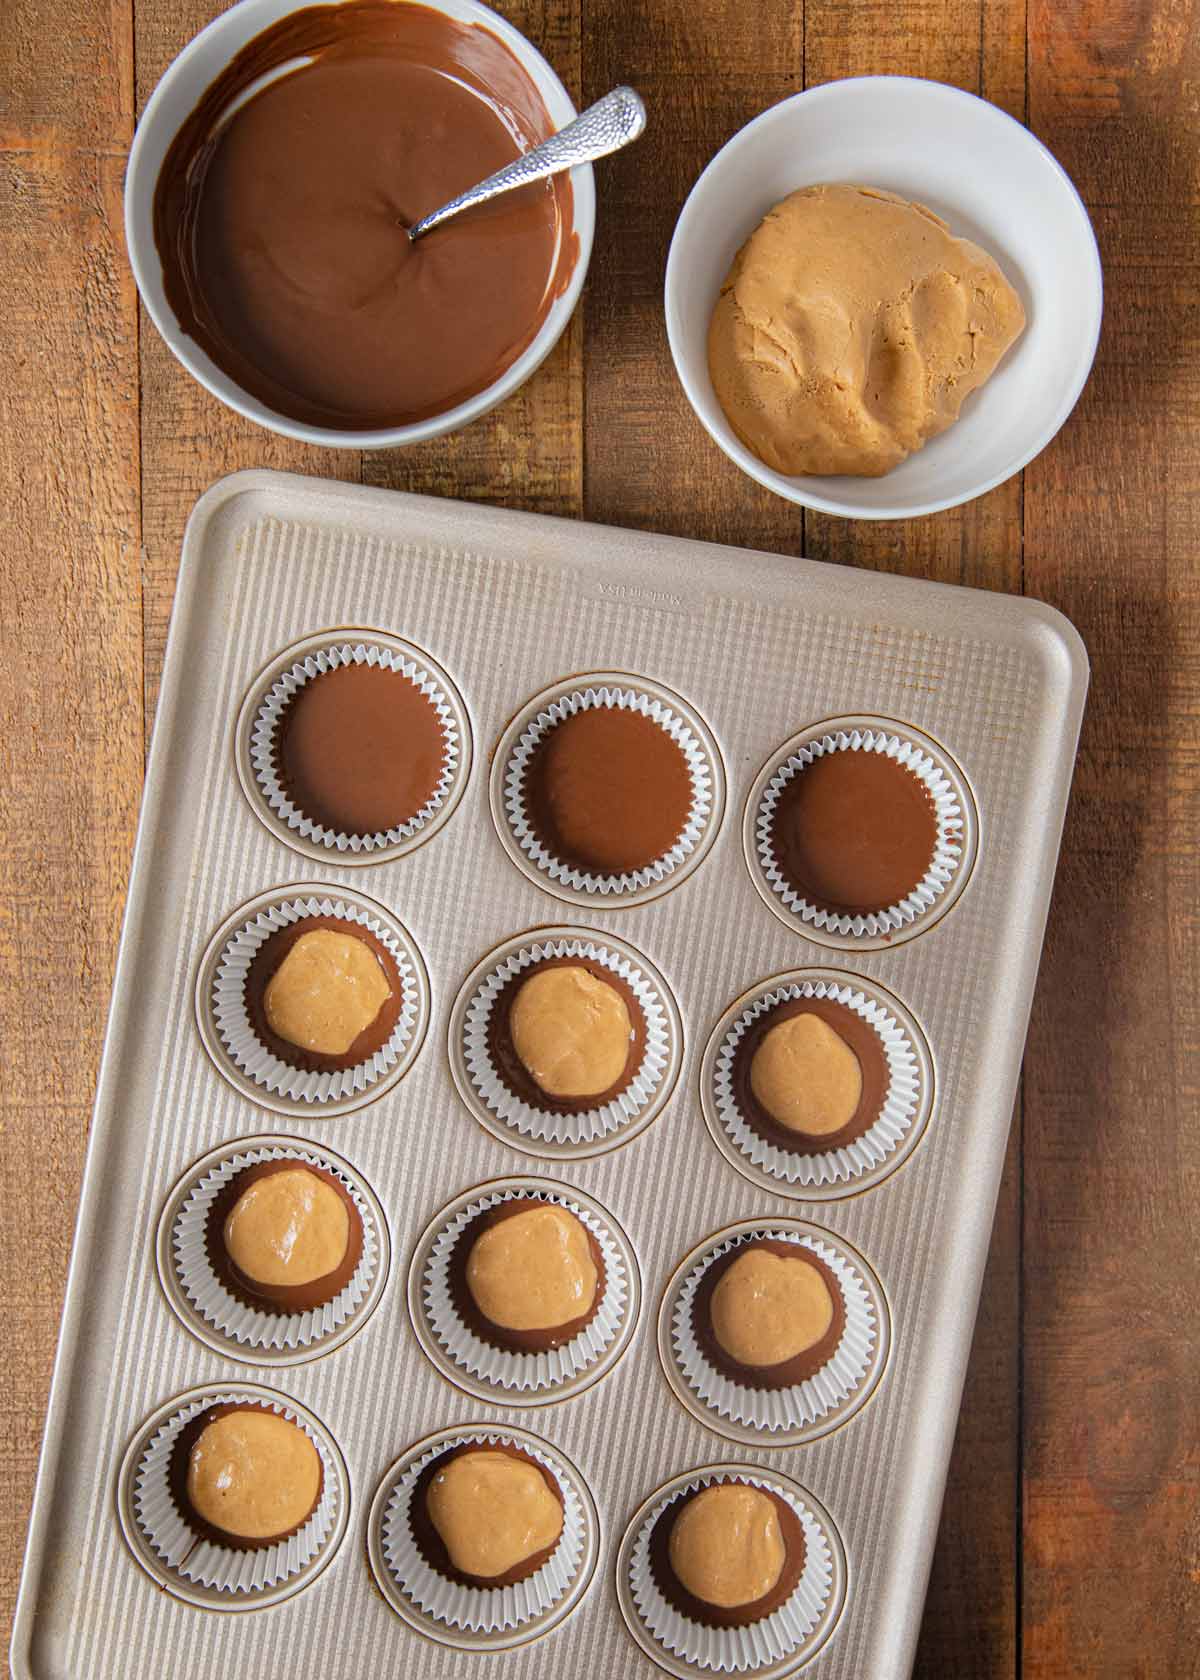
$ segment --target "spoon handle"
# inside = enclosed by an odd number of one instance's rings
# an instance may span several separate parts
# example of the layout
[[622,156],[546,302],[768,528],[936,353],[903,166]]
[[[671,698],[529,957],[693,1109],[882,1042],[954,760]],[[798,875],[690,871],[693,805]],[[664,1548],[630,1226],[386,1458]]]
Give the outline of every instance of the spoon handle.
[[409,229],[410,238],[417,239],[458,212],[520,186],[604,157],[636,139],[645,127],[646,113],[642,98],[630,87],[620,86],[591,106],[571,123],[510,164],[419,221]]

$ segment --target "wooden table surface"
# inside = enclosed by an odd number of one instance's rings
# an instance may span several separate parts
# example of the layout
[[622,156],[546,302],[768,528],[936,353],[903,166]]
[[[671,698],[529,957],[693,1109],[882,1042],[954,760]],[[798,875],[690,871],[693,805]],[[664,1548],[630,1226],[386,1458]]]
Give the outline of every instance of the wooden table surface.
[[[181,372],[138,307],[121,230],[122,174],[136,115],[170,59],[214,11],[217,0],[5,0],[0,15],[0,564],[2,568],[0,938],[0,1272],[5,1378],[0,1394],[0,1603],[12,1613],[181,532],[193,500],[217,475],[261,464],[720,540],[1043,597],[1073,618],[1091,650],[1093,687],[917,1669],[924,1680],[1200,1676],[1200,1346],[1200,1198],[1197,788],[1200,775],[1200,275],[1200,9],[1186,0],[548,0],[499,0],[583,102],[627,79],[643,91],[652,115],[647,138],[599,175],[599,232],[583,305],[551,360],[507,406],[459,435],[410,452],[330,453],[285,442],[233,417]],[[1106,264],[1107,318],[1092,382],[1061,436],[1022,475],[971,506],[910,524],[849,524],[797,510],[750,483],[711,445],[686,405],[670,366],[659,298],[669,233],[688,188],[707,159],[748,118],[802,87],[862,72],[911,72],[977,91],[1023,120],[1058,154],[1088,202]]]

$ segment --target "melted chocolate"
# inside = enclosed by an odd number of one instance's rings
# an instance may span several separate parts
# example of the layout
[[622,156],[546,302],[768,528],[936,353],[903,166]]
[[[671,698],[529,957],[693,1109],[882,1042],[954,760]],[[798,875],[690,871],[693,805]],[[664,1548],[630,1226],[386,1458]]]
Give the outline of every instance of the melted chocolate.
[[[702,1488],[676,1495],[660,1514],[650,1535],[649,1560],[652,1575],[662,1595],[680,1614],[703,1626],[726,1628],[747,1626],[773,1613],[792,1595],[802,1576],[806,1559],[806,1546],[802,1527],[792,1508],[768,1487],[760,1489],[774,1504],[785,1547],[785,1558],[779,1579],[769,1593],[746,1605],[727,1608],[712,1605],[693,1596],[679,1580],[670,1564],[669,1547],[671,1528],[684,1507]],[[726,1476],[725,1481],[739,1482],[742,1478]]]
[[481,1440],[464,1442],[440,1455],[427,1466],[416,1482],[409,1508],[410,1529],[417,1547],[429,1565],[450,1580],[468,1586],[488,1588],[511,1585],[530,1577],[546,1563],[557,1548],[561,1535],[553,1542],[498,1576],[487,1578],[474,1576],[458,1570],[451,1561],[444,1543],[428,1513],[425,1495],[433,1477],[454,1458],[468,1452],[481,1451],[498,1452],[532,1465],[539,1473],[561,1507],[564,1503],[562,1490],[552,1473],[528,1453],[514,1445],[503,1443],[489,1443]]
[[369,835],[388,831],[416,817],[435,792],[446,761],[446,742],[442,723],[432,702],[409,678],[394,670],[352,663],[329,670],[302,685],[283,713],[275,742],[276,770],[285,792],[299,811],[337,833]]
[[[387,1042],[399,1018],[403,1002],[403,984],[394,960],[386,946],[365,926],[334,916],[308,916],[274,933],[262,944],[251,963],[244,982],[244,997],[250,1023],[258,1040],[289,1066],[306,1071],[338,1071],[355,1067],[370,1057]],[[333,1057],[304,1049],[275,1034],[268,1024],[265,1007],[265,990],[290,949],[304,934],[325,927],[367,943],[380,961],[392,991],[373,1020],[343,1055]]]
[[172,1501],[188,1526],[201,1538],[222,1546],[248,1551],[268,1548],[300,1532],[320,1504],[324,1483],[324,1464],[321,1460],[316,1496],[309,1510],[299,1522],[287,1530],[273,1536],[258,1538],[239,1536],[211,1524],[196,1512],[189,1499],[187,1489],[188,1466],[192,1447],[208,1424],[224,1416],[247,1411],[275,1411],[272,1406],[248,1401],[214,1405],[201,1413],[181,1430],[172,1448],[168,1466],[168,1486]]
[[587,1238],[589,1253],[598,1274],[593,1302],[585,1313],[559,1326],[528,1330],[520,1330],[498,1325],[482,1313],[469,1287],[466,1274],[472,1247],[485,1230],[522,1212],[551,1205],[538,1198],[515,1198],[482,1212],[463,1229],[452,1251],[448,1272],[451,1300],[460,1319],[480,1338],[504,1350],[516,1352],[542,1352],[558,1348],[571,1340],[592,1321],[598,1311],[606,1285],[606,1274],[602,1252],[592,1232],[580,1221]]
[[[845,1305],[840,1287],[830,1268],[808,1248],[770,1238],[754,1238],[738,1245],[708,1267],[694,1295],[692,1305],[692,1325],[699,1347],[712,1365],[745,1388],[780,1389],[794,1386],[814,1376],[834,1355],[845,1329]],[[711,1321],[710,1302],[721,1277],[735,1261],[756,1248],[790,1261],[808,1264],[818,1272],[829,1291],[834,1311],[830,1326],[820,1341],[785,1361],[769,1366],[747,1366],[734,1359],[718,1340]]]
[[[304,1161],[285,1159],[257,1163],[240,1171],[224,1187],[212,1203],[205,1229],[206,1253],[214,1272],[228,1291],[246,1306],[271,1309],[288,1314],[307,1311],[333,1300],[353,1277],[363,1253],[363,1227],[359,1212],[341,1179],[327,1170]],[[273,1285],[254,1279],[239,1269],[226,1250],[223,1238],[224,1222],[243,1192],[258,1180],[286,1170],[304,1170],[331,1187],[346,1206],[349,1219],[347,1249],[336,1269],[303,1285]]]
[[[815,1155],[839,1148],[865,1133],[880,1115],[891,1081],[885,1050],[877,1032],[857,1012],[829,998],[804,998],[782,1002],[759,1018],[744,1033],[735,1052],[730,1072],[733,1096],[738,1109],[748,1125],[767,1141],[796,1154]],[[845,1042],[857,1058],[862,1076],[862,1092],[852,1120],[836,1132],[809,1137],[781,1126],[759,1102],[751,1087],[750,1072],[755,1052],[771,1028],[801,1014],[812,1014],[823,1020]]]
[[815,908],[846,914],[877,913],[899,903],[919,885],[933,860],[937,838],[937,816],[926,784],[912,771],[881,753],[859,750],[842,750],[824,754],[795,774],[785,786],[774,811],[770,827],[770,845],[779,868],[792,888]]
[[[503,1084],[516,1097],[543,1111],[557,1113],[584,1113],[603,1106],[627,1090],[642,1063],[646,1044],[646,1019],[635,994],[619,975],[588,957],[546,958],[521,970],[508,981],[495,998],[488,1018],[487,1041],[491,1065]],[[632,1028],[630,1049],[621,1078],[604,1092],[592,1097],[568,1098],[551,1096],[538,1085],[517,1054],[511,1035],[511,1011],[522,984],[540,969],[561,966],[579,967],[616,990],[626,1003]]]
[[527,764],[524,783],[527,809],[533,829],[544,846],[557,860],[586,872],[617,875],[645,868],[666,854],[679,839],[692,808],[693,792],[687,760],[678,743],[657,723],[640,713],[609,706],[599,706],[569,714],[542,738]]
[[[462,215],[413,244],[404,229],[547,138],[553,127],[540,95],[513,53],[486,27],[459,23],[411,0],[350,0],[296,11],[251,40],[210,87],[171,143],[155,190],[154,227],[167,299],[182,328],[243,389],[294,420],[340,430],[401,426],[445,412],[492,384],[528,346],[572,274],[578,254],[569,174],[528,186]],[[249,96],[229,118],[225,114],[261,77],[307,59]]]

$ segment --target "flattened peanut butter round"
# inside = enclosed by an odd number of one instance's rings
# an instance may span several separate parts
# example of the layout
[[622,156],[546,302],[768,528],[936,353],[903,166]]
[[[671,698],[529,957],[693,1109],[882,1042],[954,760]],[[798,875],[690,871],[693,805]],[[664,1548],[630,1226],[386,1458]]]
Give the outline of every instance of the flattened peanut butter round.
[[263,1001],[267,1022],[276,1036],[317,1055],[342,1056],[370,1025],[392,993],[389,981],[373,949],[361,938],[329,928],[315,928],[294,942],[266,987]]
[[786,1559],[786,1546],[773,1501],[761,1490],[739,1483],[716,1483],[685,1503],[671,1528],[668,1560],[681,1585],[695,1598],[725,1610],[752,1603],[766,1596],[780,1579]]
[[713,1334],[728,1355],[742,1365],[766,1368],[789,1360],[819,1343],[829,1330],[834,1316],[834,1301],[820,1271],[801,1257],[788,1258],[754,1247],[736,1259],[721,1275],[709,1303]]
[[624,1072],[633,1039],[633,1026],[622,994],[581,966],[562,965],[537,970],[520,986],[511,1008],[509,1028],[516,1054],[537,1085],[551,1097],[571,1099],[597,1096],[615,1086]]
[[503,1452],[483,1449],[456,1455],[433,1476],[426,1494],[427,1513],[457,1571],[486,1580],[501,1576],[557,1542],[562,1529],[563,1510],[536,1466]]
[[584,1226],[570,1210],[548,1204],[521,1211],[486,1228],[472,1246],[466,1269],[466,1284],[480,1312],[493,1323],[505,1329],[521,1331],[552,1329],[588,1314],[594,1301],[599,1278]]
[[750,1071],[751,1090],[763,1109],[784,1129],[810,1136],[824,1136],[838,1132],[851,1122],[858,1108],[863,1088],[862,1069],[854,1052],[833,1028],[815,1014],[801,1013],[782,1021],[766,1033],[753,1056]]
[[335,1271],[345,1258],[350,1236],[350,1217],[345,1202],[328,1183],[301,1166],[259,1177],[239,1195],[223,1224],[223,1242],[230,1260],[245,1277],[264,1285],[291,1287],[310,1283]]
[[191,1447],[187,1470],[187,1497],[194,1511],[203,1521],[239,1540],[265,1540],[285,1535],[306,1521],[317,1503],[322,1479],[320,1456],[304,1429],[274,1412],[257,1409],[238,1409],[210,1420]]

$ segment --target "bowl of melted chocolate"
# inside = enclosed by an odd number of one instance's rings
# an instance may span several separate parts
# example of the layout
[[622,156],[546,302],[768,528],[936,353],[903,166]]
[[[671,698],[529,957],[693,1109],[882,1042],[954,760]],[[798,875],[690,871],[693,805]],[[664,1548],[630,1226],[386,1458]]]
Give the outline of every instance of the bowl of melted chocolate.
[[168,70],[147,106],[133,145],[126,182],[126,237],[138,289],[158,329],[183,366],[224,403],[272,430],[325,446],[386,447],[417,442],[460,427],[505,399],[533,372],[561,335],[582,288],[594,227],[594,191],[590,166],[533,184],[471,210],[413,243],[405,230],[423,216],[518,157],[573,119],[576,110],[554,71],[522,35],[477,0],[352,0],[280,10],[277,0],[243,0],[194,39]]

